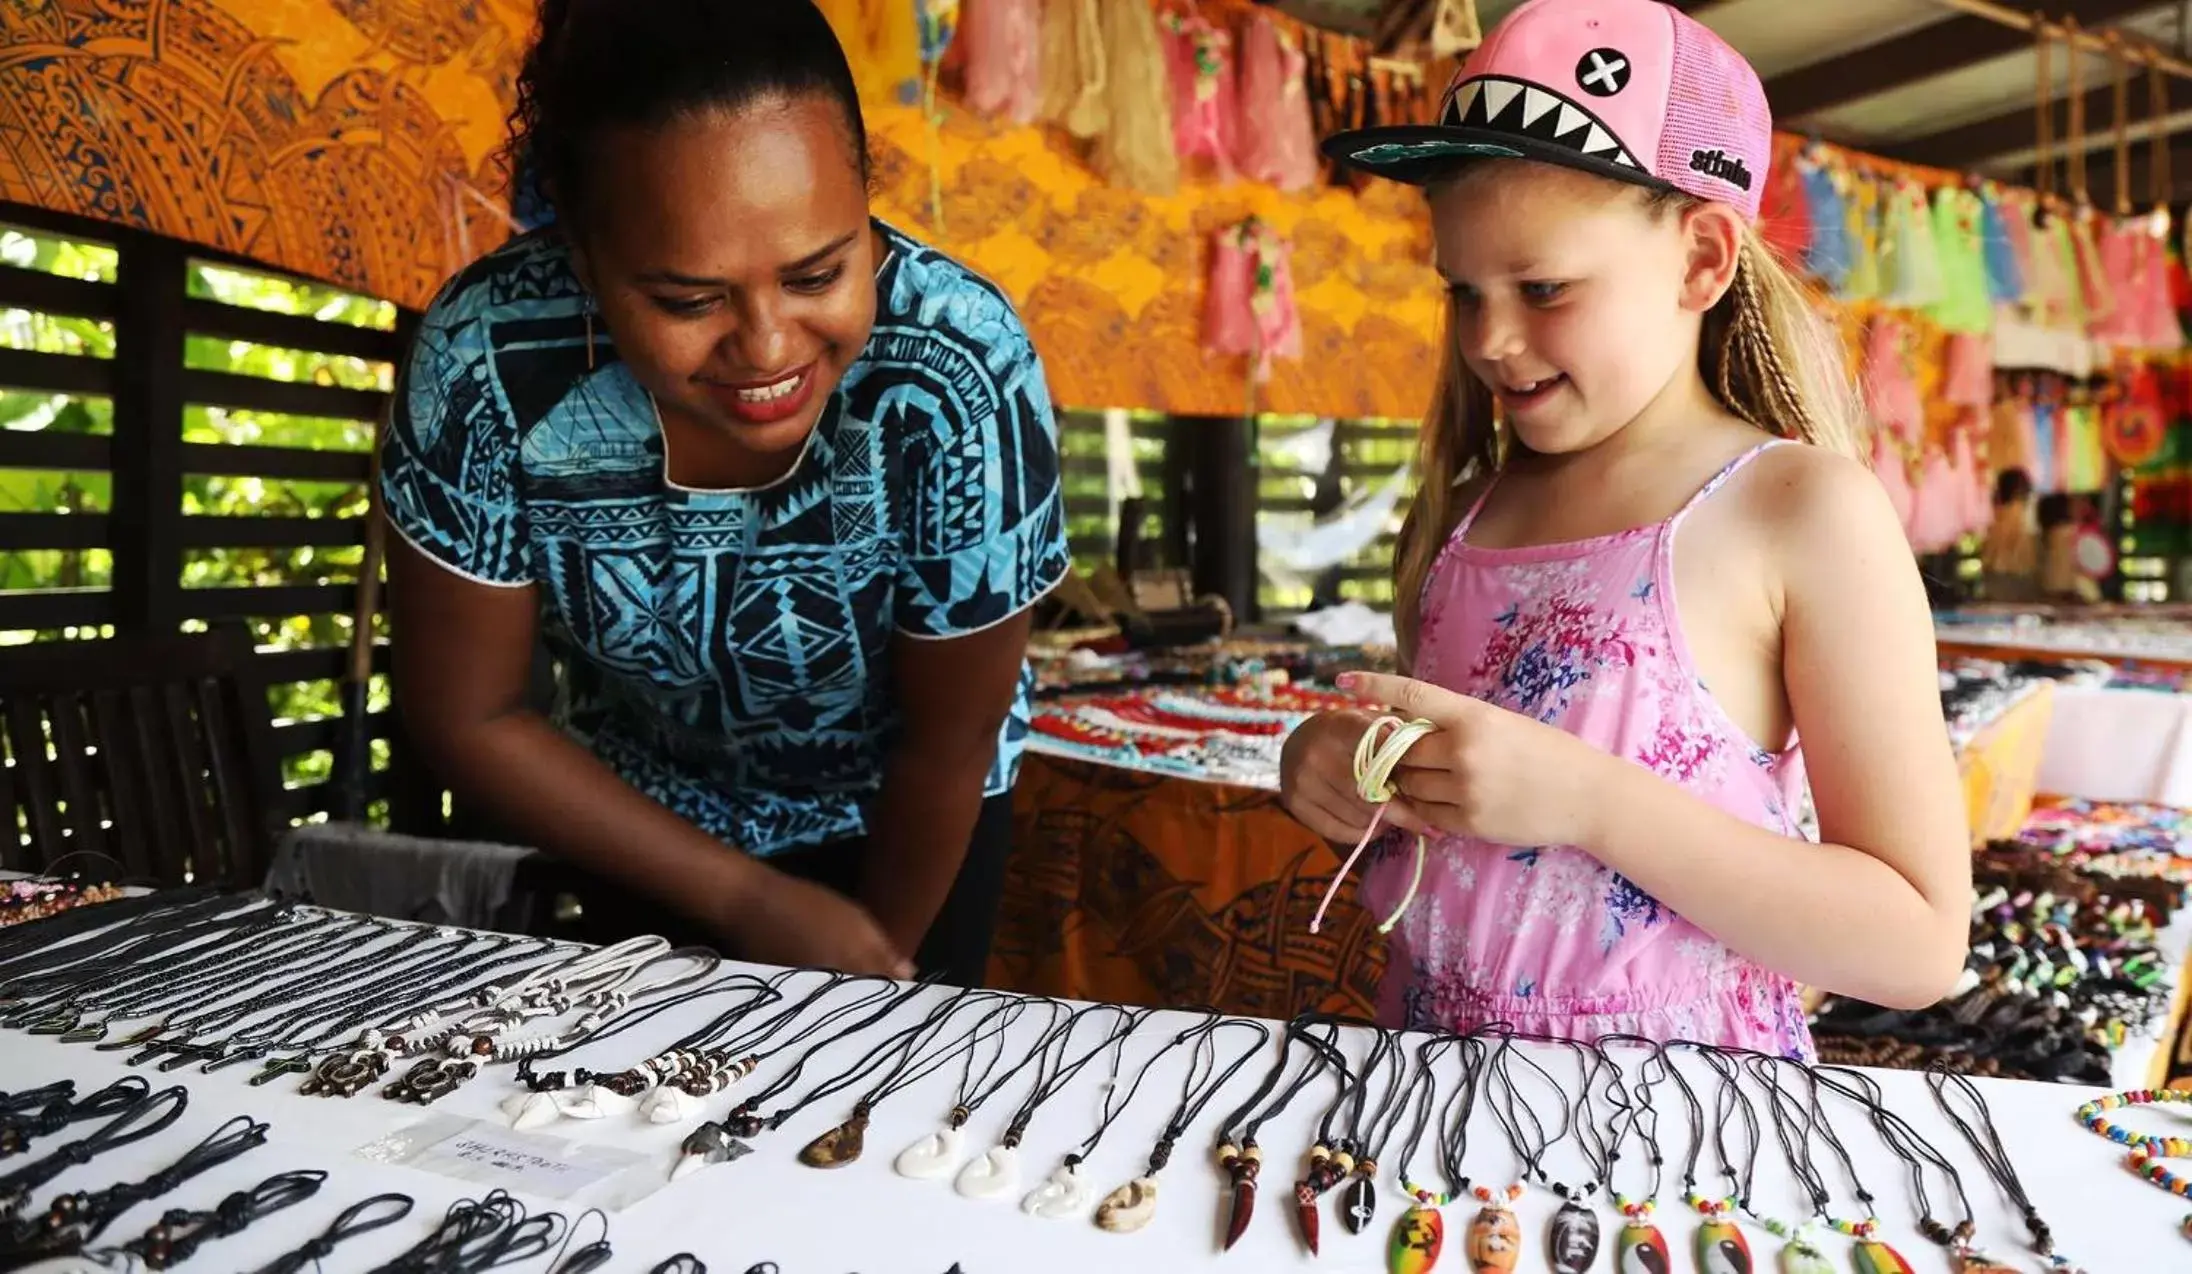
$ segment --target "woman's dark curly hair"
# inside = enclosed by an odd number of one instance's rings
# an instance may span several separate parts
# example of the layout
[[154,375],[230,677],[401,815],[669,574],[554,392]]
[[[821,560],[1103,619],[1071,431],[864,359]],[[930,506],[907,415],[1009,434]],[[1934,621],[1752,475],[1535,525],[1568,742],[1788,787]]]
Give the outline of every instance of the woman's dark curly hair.
[[513,173],[529,168],[562,221],[580,220],[589,203],[590,146],[602,130],[622,126],[653,127],[703,111],[734,111],[760,101],[821,94],[839,105],[864,183],[868,175],[866,133],[853,74],[843,49],[827,20],[811,0],[541,0],[538,29],[519,76],[508,151]]

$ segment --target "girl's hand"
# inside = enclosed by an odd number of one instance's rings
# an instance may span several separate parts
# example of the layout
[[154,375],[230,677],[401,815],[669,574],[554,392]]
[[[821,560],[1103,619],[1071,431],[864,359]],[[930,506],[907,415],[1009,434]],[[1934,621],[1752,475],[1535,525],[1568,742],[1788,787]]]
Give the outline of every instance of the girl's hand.
[[1314,833],[1331,841],[1352,844],[1360,840],[1376,810],[1357,795],[1353,774],[1353,757],[1358,742],[1377,714],[1365,709],[1350,709],[1318,714],[1303,722],[1287,739],[1282,749],[1281,791],[1284,808]]
[[1595,815],[1589,795],[1613,757],[1563,731],[1502,708],[1418,680],[1377,674],[1348,674],[1340,678],[1341,688],[1388,708],[1401,719],[1428,719],[1437,731],[1415,742],[1391,774],[1398,796],[1387,808],[1387,820],[1418,833],[1450,833],[1513,846],[1575,845],[1587,848]]

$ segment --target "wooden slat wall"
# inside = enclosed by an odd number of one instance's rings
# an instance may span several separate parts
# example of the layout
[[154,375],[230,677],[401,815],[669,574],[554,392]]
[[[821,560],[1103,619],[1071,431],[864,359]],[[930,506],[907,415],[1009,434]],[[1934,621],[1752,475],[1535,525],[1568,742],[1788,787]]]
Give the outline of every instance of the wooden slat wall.
[[[90,282],[0,265],[0,308],[112,321],[116,330],[113,360],[0,349],[0,388],[110,397],[113,405],[113,437],[0,430],[0,469],[106,471],[112,482],[111,511],[104,514],[0,513],[0,551],[108,549],[112,556],[111,588],[0,593],[0,632],[110,627],[117,632],[169,632],[205,621],[352,613],[355,583],[193,588],[183,586],[185,553],[206,548],[345,547],[363,542],[363,518],[185,516],[183,497],[186,474],[364,484],[370,457],[364,452],[183,441],[186,403],[369,422],[380,418],[386,394],[185,368],[186,337],[202,336],[396,363],[407,345],[410,314],[387,331],[223,304],[185,294],[192,260],[266,273],[264,267],[156,236],[0,202],[0,225],[113,247],[120,257],[114,283]],[[398,764],[369,778],[367,800],[391,799],[396,823],[427,831],[440,822],[440,796],[420,783],[392,784],[391,774],[417,775],[397,748]],[[348,654],[340,648],[262,650],[255,669],[271,688],[286,682],[340,680]],[[273,733],[284,760],[336,745],[339,717],[282,723]],[[331,782],[287,789],[281,814],[298,821],[330,812]],[[380,712],[369,721],[372,738],[397,739],[393,713]],[[376,671],[387,672],[386,645],[376,651]]]

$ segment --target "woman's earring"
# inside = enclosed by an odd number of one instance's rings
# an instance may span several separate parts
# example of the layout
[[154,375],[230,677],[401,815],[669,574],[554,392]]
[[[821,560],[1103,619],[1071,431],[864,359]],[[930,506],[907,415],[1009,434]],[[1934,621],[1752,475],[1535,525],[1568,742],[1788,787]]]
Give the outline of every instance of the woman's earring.
[[596,369],[596,357],[592,306],[590,302],[583,314],[585,333],[587,360],[587,369],[590,373]]

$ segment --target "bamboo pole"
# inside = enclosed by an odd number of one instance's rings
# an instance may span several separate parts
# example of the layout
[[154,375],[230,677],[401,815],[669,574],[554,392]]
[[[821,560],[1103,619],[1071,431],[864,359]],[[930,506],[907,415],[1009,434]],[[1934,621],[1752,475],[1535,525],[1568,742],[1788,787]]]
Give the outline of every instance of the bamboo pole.
[[[2020,30],[2032,31],[2036,20],[2044,21],[2047,28],[2061,38],[2065,38],[2065,23],[1987,0],[1932,0],[1935,4]],[[2192,80],[2192,64],[2177,58],[2151,42],[2131,36],[2119,36],[2124,51],[2133,62],[2148,63],[2173,76]],[[2074,29],[2067,33],[2068,41],[2078,48],[2107,57],[2112,51],[2107,35],[2082,29]]]

